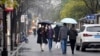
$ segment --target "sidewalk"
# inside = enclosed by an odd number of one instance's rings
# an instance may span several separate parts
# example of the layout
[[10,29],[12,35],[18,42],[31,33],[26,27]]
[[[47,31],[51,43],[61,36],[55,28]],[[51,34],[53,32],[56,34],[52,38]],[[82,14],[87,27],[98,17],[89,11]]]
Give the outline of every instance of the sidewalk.
[[[23,52],[20,53],[20,56],[63,56],[61,50],[62,49],[59,49],[55,48],[55,43],[53,43],[53,45],[52,52],[49,52],[48,47],[48,45],[45,46],[45,48],[44,52],[41,52],[39,44],[36,43],[37,39],[38,38],[32,35],[31,35],[27,38],[29,39],[29,43],[25,44],[23,47]],[[69,45],[67,49],[67,54],[64,56],[69,55],[67,56],[72,56],[71,51]]]

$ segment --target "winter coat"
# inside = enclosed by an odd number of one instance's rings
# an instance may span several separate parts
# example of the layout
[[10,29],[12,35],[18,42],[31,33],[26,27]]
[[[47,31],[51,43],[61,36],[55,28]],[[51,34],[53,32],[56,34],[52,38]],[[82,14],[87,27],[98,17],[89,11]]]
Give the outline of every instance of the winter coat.
[[47,29],[47,37],[49,38],[53,38],[54,32],[54,30],[52,29]]
[[38,36],[37,39],[37,43],[42,44],[43,43],[47,44],[46,32],[42,32],[42,29],[40,27],[37,31]]
[[56,26],[54,29],[55,36],[54,41],[57,42],[59,41],[58,37],[60,28],[60,26]]
[[59,38],[62,39],[68,38],[68,34],[67,36],[69,30],[68,29],[66,26],[64,26],[60,28],[59,34]]
[[75,39],[76,41],[76,36],[78,35],[76,30],[71,29],[68,31],[69,39]]

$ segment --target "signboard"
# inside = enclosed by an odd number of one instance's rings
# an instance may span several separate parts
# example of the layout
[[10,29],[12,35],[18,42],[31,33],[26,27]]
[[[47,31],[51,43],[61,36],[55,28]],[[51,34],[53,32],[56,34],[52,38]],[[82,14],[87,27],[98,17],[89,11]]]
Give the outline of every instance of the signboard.
[[95,15],[91,14],[92,15],[87,15],[86,18],[88,20],[94,20],[95,19]]
[[25,15],[21,15],[21,22],[25,22]]

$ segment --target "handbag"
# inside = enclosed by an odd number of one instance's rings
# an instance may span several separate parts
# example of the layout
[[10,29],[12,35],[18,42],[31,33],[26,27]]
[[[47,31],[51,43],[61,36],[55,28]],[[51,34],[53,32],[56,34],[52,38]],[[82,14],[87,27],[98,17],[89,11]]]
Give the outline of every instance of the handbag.
[[60,42],[57,42],[55,46],[55,48],[58,48],[58,50],[61,46]]

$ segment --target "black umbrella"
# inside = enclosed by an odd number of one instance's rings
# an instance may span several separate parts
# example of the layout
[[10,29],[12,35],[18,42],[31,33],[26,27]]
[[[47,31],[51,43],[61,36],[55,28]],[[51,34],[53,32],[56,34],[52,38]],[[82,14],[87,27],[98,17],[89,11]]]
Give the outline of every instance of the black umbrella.
[[63,23],[58,22],[54,23],[59,26],[63,26]]
[[38,23],[39,24],[53,24],[53,21],[47,20],[43,20]]

